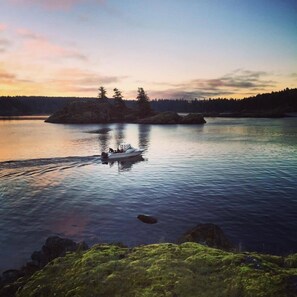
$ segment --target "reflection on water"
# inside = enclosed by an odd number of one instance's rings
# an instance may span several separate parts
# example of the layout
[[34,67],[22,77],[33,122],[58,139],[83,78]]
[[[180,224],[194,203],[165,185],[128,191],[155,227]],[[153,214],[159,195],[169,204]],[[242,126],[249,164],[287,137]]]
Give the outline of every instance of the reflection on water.
[[138,139],[139,147],[145,149],[146,151],[149,147],[150,135],[151,128],[151,125],[147,125],[141,124],[139,125],[138,126]]
[[109,128],[107,124],[105,128],[105,125],[101,130],[101,132],[98,137],[100,150],[103,151],[107,151],[110,146],[110,141],[112,137],[111,137]]
[[[106,124],[99,129],[92,131],[87,132],[95,133],[99,134],[98,139],[99,141],[100,153],[104,151],[105,152],[109,151],[109,148],[117,149],[120,143],[130,143],[135,148],[137,144],[132,142],[133,140],[126,136],[125,132],[127,128],[127,124],[120,123],[118,124],[110,125]],[[137,125],[138,129],[138,143],[138,147],[147,150],[149,147],[151,125]]]
[[125,124],[121,123],[117,124],[116,123],[115,131],[116,147],[118,147],[120,143],[126,142],[125,141]]
[[135,156],[137,157],[133,157],[121,160],[113,161],[103,161],[102,163],[106,165],[109,165],[110,168],[114,166],[115,164],[118,168],[118,171],[121,172],[129,171],[131,170],[133,165],[137,163],[145,161],[145,159],[141,156]]

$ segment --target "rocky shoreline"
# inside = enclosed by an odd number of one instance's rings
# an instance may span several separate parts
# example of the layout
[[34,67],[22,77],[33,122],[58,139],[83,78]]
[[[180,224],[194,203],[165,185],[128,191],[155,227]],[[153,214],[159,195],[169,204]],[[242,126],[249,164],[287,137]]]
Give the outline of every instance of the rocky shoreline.
[[[16,291],[20,288],[22,288],[29,278],[36,272],[44,268],[49,263],[55,259],[61,257],[65,257],[66,253],[71,252],[77,253],[89,250],[88,245],[84,242],[77,243],[70,239],[66,238],[61,238],[56,236],[46,238],[45,243],[39,251],[34,251],[31,256],[31,261],[27,262],[24,266],[19,269],[10,269],[3,272],[0,278],[0,296],[15,296]],[[186,242],[196,242],[211,247],[222,248],[220,249],[230,250],[234,247],[232,245],[223,232],[220,227],[213,224],[198,224],[197,226],[183,234],[178,240],[179,244]],[[154,224],[158,222],[157,218],[151,216],[140,214],[137,218],[144,223],[149,224]],[[125,247],[122,243],[117,243],[118,246]]]
[[[235,251],[233,246],[219,226],[212,224],[199,224],[186,232],[178,240],[178,244],[168,243],[160,243],[129,248],[120,243],[114,244],[98,244],[89,248],[85,242],[77,243],[69,239],[54,236],[47,239],[40,251],[33,252],[30,261],[20,269],[12,269],[4,272],[0,280],[0,296],[6,297],[45,296],[146,296],[169,296],[173,297],[202,296],[297,296],[297,253],[286,257],[267,255],[263,255],[256,253]],[[151,223],[146,216],[144,223]]]

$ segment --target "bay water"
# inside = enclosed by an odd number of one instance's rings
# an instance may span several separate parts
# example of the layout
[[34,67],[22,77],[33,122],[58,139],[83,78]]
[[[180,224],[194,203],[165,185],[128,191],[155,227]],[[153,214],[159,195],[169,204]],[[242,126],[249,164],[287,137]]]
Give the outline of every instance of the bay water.
[[[214,223],[220,226],[238,249],[268,253],[285,254],[297,251],[297,118],[269,119],[208,118],[205,125],[162,125],[114,124],[75,125],[49,124],[40,119],[27,118],[23,120],[0,120],[0,271],[11,268],[18,268],[29,260],[32,251],[39,250],[47,237],[56,235],[91,244],[103,242],[121,242],[129,246],[161,242],[176,242],[183,233],[199,223]],[[103,164],[100,157],[101,152],[115,147],[123,141],[145,149],[143,157],[119,162]],[[136,218],[140,213],[158,217],[158,223],[153,225],[144,224]]]

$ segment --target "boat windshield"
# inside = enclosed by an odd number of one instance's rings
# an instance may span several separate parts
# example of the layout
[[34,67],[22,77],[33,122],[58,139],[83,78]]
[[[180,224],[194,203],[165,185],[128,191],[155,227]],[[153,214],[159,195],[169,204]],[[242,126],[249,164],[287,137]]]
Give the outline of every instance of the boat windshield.
[[120,150],[125,151],[129,149],[130,147],[131,149],[131,145],[126,143],[121,143],[118,148]]

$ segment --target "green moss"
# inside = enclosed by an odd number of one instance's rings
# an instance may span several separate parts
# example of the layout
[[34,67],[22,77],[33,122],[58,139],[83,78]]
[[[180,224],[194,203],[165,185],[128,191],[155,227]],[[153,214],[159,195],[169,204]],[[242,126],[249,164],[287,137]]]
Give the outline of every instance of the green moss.
[[[112,245],[97,245],[85,252],[67,254],[66,257],[57,259],[32,276],[24,287],[16,293],[18,297],[64,296],[69,297],[81,296],[88,297],[94,296],[109,297],[117,296],[122,297],[159,297],[163,296],[170,297],[224,296],[233,297],[249,296],[253,297],[258,296],[295,296],[293,291],[288,292],[289,288],[287,281],[288,277],[297,274],[296,266],[284,267],[282,257],[242,253],[233,253],[207,247],[194,243],[185,243],[180,245],[170,244],[158,244],[142,246],[131,249]],[[291,263],[289,257],[286,261]]]

